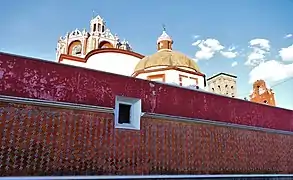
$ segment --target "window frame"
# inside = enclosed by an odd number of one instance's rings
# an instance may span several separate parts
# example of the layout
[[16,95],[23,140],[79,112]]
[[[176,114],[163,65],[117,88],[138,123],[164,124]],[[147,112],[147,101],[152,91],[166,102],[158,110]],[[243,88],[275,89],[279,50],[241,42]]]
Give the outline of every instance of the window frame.
[[[166,76],[165,74],[153,74],[155,75],[151,75],[147,76],[147,80],[157,82],[166,82],[166,78],[165,80]],[[162,81],[158,81],[154,79],[162,79]]]
[[[126,129],[136,130],[140,130],[140,126],[141,114],[141,99],[136,98],[132,98],[123,96],[116,96],[115,99],[115,105],[114,114],[115,124],[114,122],[115,128]],[[118,123],[119,119],[119,105],[121,104],[130,105],[130,123],[124,123],[122,124]]]
[[183,86],[183,78],[190,79],[196,81],[194,82],[196,83],[191,85],[199,86],[198,79],[198,77],[192,77],[185,75],[179,74],[179,85],[182,86]]

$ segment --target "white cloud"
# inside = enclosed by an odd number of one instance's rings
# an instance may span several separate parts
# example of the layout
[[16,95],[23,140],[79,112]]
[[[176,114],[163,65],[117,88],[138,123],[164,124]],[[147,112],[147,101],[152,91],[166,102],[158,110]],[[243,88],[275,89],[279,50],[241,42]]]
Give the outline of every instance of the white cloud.
[[211,50],[216,51],[218,51],[224,49],[224,45],[223,47],[218,40],[214,39],[207,39],[206,41],[205,39],[204,45],[209,48],[211,48]]
[[197,39],[201,36],[197,35],[194,35],[193,38],[195,39]]
[[200,60],[206,60],[210,59],[214,56],[214,52],[207,50],[199,50],[201,51],[197,51],[195,55],[195,56],[198,60],[202,59]]
[[245,63],[245,65],[251,66],[253,67],[257,66],[262,63],[265,62],[266,58],[266,56],[270,51],[270,44],[269,40],[265,39],[254,39],[249,42],[249,46],[252,50],[252,52],[248,55],[247,60]]
[[253,68],[249,74],[249,83],[252,83],[259,79],[262,79],[266,81],[271,81],[271,82],[275,81],[279,81],[288,78],[293,77],[293,63],[287,65],[275,60],[271,60],[259,64],[259,65]]
[[[293,63],[289,64],[287,64],[281,61],[274,60],[270,60],[268,61],[266,56],[270,53],[270,43],[268,40],[264,39],[254,39],[254,40],[249,41],[250,45],[249,47],[253,49],[252,50],[251,54],[249,54],[246,62],[244,63],[247,65],[253,66],[253,68],[249,74],[249,83],[252,83],[259,79],[262,79],[269,82],[274,82],[282,80],[293,77]],[[284,62],[285,61],[293,61],[293,45],[290,46],[286,48],[282,48],[279,52],[279,56],[281,56]]]
[[230,46],[228,49],[224,50],[225,48],[219,41],[215,39],[209,38],[210,39],[202,40],[196,40],[193,44],[192,42],[192,46],[195,46],[199,48],[200,50],[195,53],[195,58],[198,60],[206,60],[210,59],[214,57],[216,53],[220,53],[223,56],[230,59],[237,57],[240,54],[234,50],[237,48],[234,46]]
[[205,40],[198,40],[191,45],[196,46],[200,49],[200,50],[196,52],[195,57],[197,60],[203,59],[207,60],[212,58],[215,54],[215,53],[220,51],[220,50],[224,49],[224,45],[223,47],[218,40],[214,39],[207,39]]
[[267,53],[266,51],[258,49],[254,49],[253,52],[252,52],[248,55],[247,60],[245,63],[245,65],[252,66],[254,67],[265,61],[265,57]]
[[293,34],[287,34],[287,35],[283,37],[285,38],[289,38],[293,36]]
[[249,42],[251,47],[258,47],[264,50],[265,50],[269,51],[270,49],[270,47],[269,40],[265,39],[254,39]]
[[227,49],[229,50],[219,52],[225,57],[231,59],[237,57],[239,54],[240,53],[235,51],[236,49],[236,47],[235,46],[231,46]]
[[239,62],[235,61],[231,64],[231,67],[234,67],[238,65],[238,63]]
[[279,54],[281,57],[283,61],[293,61],[293,43],[292,45],[286,48],[282,48],[279,52]]
[[225,51],[221,51],[220,53],[225,57],[230,59],[234,58],[239,54],[237,52]]

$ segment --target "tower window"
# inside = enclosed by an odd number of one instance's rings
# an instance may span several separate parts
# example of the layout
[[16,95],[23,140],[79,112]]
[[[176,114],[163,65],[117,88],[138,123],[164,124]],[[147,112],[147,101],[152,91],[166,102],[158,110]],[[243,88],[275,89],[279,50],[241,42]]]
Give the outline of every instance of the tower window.
[[231,90],[232,89],[235,87],[231,86]]
[[94,33],[96,30],[96,24],[94,24],[93,29]]
[[98,31],[101,31],[101,24],[98,24]]
[[229,85],[225,85],[225,88],[229,87],[227,86]]
[[135,130],[139,130],[140,128],[141,107],[141,101],[140,99],[132,98],[128,97],[116,96],[115,103],[115,128],[131,129]]
[[118,119],[118,123],[121,124],[127,123],[130,124],[131,112],[130,114],[131,110],[131,105],[127,104],[120,103],[119,106],[119,112]]
[[264,100],[264,103],[267,104],[268,103],[267,100]]
[[212,88],[212,91],[214,91],[214,88]]
[[105,26],[103,24],[102,28],[102,32],[106,31],[105,30]]

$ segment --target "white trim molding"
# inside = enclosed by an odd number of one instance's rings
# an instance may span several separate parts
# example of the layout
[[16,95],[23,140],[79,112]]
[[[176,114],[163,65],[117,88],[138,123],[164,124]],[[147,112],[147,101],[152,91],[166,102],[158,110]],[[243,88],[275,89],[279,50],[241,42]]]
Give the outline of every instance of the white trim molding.
[[[141,105],[141,99],[134,98],[121,96],[116,96],[115,101],[115,108],[114,112],[115,118],[115,128],[129,129],[136,130],[140,130],[140,122],[142,114]],[[129,116],[128,122],[126,123],[120,123],[119,120],[119,116],[121,109],[120,110],[121,105],[126,105],[130,106],[130,112],[128,112]]]

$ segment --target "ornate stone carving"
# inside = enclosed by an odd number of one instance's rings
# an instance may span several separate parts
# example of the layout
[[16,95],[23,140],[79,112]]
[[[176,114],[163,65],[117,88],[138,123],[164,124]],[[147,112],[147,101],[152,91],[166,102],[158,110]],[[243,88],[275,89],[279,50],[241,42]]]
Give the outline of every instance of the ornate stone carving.
[[82,47],[81,44],[77,44],[79,45],[74,46],[72,52],[73,55],[80,55],[82,51]]

